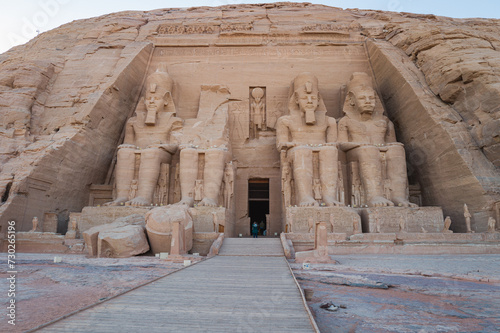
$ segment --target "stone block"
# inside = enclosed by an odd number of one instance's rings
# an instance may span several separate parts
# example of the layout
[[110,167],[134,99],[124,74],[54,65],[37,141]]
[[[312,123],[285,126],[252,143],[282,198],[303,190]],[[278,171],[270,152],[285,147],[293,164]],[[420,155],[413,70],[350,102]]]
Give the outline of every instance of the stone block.
[[139,225],[127,225],[100,232],[98,236],[98,257],[103,257],[124,258],[129,257],[147,252],[150,248],[144,231],[144,227]]
[[328,233],[343,233],[350,235],[361,232],[361,219],[356,210],[346,207],[286,207],[287,224],[291,226],[291,233],[314,233],[314,226],[316,222],[326,222]]
[[117,219],[113,222],[108,224],[99,225],[91,228],[82,233],[83,238],[86,245],[87,250],[90,256],[98,256],[98,237],[100,233],[123,227],[129,225],[136,225],[145,226],[144,217],[140,214],[132,214],[132,215],[121,217]]
[[83,208],[82,212],[78,220],[78,230],[82,233],[89,229],[93,227],[111,223],[117,219],[122,217],[126,217],[131,215],[138,214],[143,216],[151,209],[149,208],[128,206],[116,206],[96,207],[92,207],[88,206]]
[[416,208],[398,207],[377,207],[371,208],[357,209],[362,218],[363,233],[395,233],[399,232],[420,233],[440,233],[444,226],[444,221],[441,207],[420,207]]
[[198,232],[219,232],[219,225],[225,226],[226,224],[225,217],[226,213],[226,209],[222,207],[215,207],[197,206],[189,209],[189,213],[191,214],[193,221],[194,229]]

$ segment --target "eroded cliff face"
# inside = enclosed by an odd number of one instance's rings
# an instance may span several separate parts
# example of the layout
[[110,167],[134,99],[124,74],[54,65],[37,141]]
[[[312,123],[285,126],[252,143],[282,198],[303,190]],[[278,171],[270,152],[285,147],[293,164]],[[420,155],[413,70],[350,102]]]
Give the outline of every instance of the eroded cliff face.
[[[388,116],[396,123],[398,139],[406,145],[410,181],[420,184],[425,205],[442,205],[445,213],[457,221],[454,230],[463,231],[461,206],[467,201],[478,231],[484,230],[488,216],[498,217],[500,194],[500,63],[499,20],[479,19],[455,19],[425,15],[342,9],[312,4],[278,3],[274,4],[224,6],[215,8],[163,9],[147,12],[122,12],[70,23],[40,35],[28,43],[14,48],[0,56],[0,189],[2,200],[0,208],[0,225],[11,219],[18,221],[18,230],[29,230],[32,217],[51,211],[57,213],[62,226],[70,211],[78,211],[88,203],[89,185],[104,183],[118,144],[122,137],[124,124],[135,108],[155,47],[196,47],[212,50],[232,46],[244,48],[272,48],[278,46],[306,46],[313,50],[307,57],[314,63],[314,50],[331,45],[344,45],[342,55],[346,60],[358,53],[351,43],[363,44]],[[336,97],[326,98],[328,113],[338,119],[342,114]],[[194,118],[197,100],[190,99],[181,110],[181,117]],[[292,52],[282,58],[293,65]],[[219,84],[226,84],[221,74]],[[288,81],[295,76],[291,69]],[[228,60],[221,56],[221,63]]]

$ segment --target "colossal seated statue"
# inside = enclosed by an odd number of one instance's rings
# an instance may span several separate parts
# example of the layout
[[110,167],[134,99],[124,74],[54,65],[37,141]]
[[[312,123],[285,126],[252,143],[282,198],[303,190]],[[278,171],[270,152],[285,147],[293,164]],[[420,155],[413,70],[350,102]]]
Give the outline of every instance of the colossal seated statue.
[[[302,73],[295,78],[291,85],[289,96],[289,108],[290,114],[279,118],[277,122],[277,146],[283,157],[282,162],[283,171],[288,169],[287,163],[291,164],[292,175],[295,194],[295,202],[300,206],[318,206],[320,202],[328,206],[336,206],[341,205],[337,200],[337,186],[338,174],[337,128],[335,119],[326,115],[326,108],[318,90],[318,79],[310,73]],[[313,183],[317,183],[316,190],[316,198],[320,198],[317,192],[321,192],[321,199],[315,199],[313,192]],[[290,193],[284,193],[286,201],[290,201]],[[291,186],[286,186],[285,192],[291,190]]]
[[197,117],[193,119],[187,119],[183,127],[182,136],[180,140],[180,168],[179,172],[181,199],[177,204],[181,205],[214,207],[221,206],[223,202],[220,197],[223,192],[223,181],[226,164],[231,158],[228,126],[228,104],[230,93],[227,87],[222,85],[202,85]]
[[[153,203],[153,197],[158,181],[162,164],[171,164],[172,155],[177,151],[177,145],[170,143],[170,134],[172,130],[182,126],[182,120],[176,117],[176,112],[171,93],[173,81],[164,69],[160,68],[155,72],[147,77],[145,99],[141,99],[135,112],[135,116],[131,117],[126,124],[124,143],[119,146],[115,176],[116,190],[116,199],[107,205],[115,205],[125,204],[135,206],[149,205]],[[136,155],[140,160],[138,170],[136,170]],[[137,188],[131,191],[133,183]],[[128,199],[131,192],[133,193],[133,198]]]
[[393,123],[380,112],[376,112],[376,94],[373,88],[371,79],[366,73],[356,72],[352,76],[347,87],[347,93],[344,108],[345,115],[339,122],[339,140],[340,148],[347,153],[347,162],[357,162],[361,184],[364,191],[365,203],[370,207],[398,206],[409,207],[417,207],[408,201],[406,164],[404,147],[402,143],[397,142]]

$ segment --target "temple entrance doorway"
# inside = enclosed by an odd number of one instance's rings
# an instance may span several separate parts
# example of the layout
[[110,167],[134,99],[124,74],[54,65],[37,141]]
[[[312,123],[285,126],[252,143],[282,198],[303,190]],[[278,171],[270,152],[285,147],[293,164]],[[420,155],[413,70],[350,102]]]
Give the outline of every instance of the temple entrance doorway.
[[266,236],[270,226],[268,226],[266,221],[266,217],[269,213],[269,179],[249,179],[248,182],[248,215],[250,218],[250,235],[252,232],[252,223],[257,222],[259,229],[258,236]]

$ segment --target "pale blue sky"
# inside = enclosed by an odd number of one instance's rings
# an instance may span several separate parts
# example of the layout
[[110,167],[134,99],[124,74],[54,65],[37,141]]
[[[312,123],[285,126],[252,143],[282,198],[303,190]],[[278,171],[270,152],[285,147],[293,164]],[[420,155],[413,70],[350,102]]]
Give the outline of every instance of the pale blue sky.
[[[37,31],[42,32],[52,29],[73,20],[92,17],[125,10],[149,10],[161,8],[203,6],[217,6],[232,3],[252,3],[275,2],[275,1],[208,0],[204,1],[196,0],[121,0],[117,1],[77,0],[19,0],[9,1],[3,0],[1,5],[0,22],[0,53],[4,52],[13,46],[24,43],[35,36]],[[344,8],[353,8],[372,9],[432,14],[461,18],[468,17],[483,17],[500,18],[500,0],[479,0],[471,1],[457,0],[453,1],[421,0],[309,0],[309,2]]]

